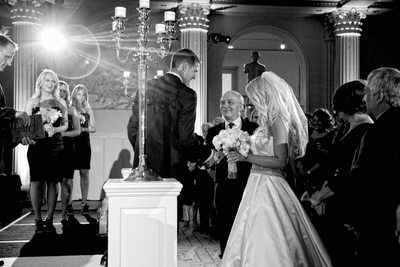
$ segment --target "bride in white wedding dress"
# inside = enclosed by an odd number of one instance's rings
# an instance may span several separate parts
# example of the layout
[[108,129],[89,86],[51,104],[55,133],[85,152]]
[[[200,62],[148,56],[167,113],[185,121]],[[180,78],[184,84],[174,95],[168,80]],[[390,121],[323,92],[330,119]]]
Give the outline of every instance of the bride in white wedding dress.
[[251,152],[247,158],[235,152],[230,152],[227,157],[230,162],[245,161],[251,162],[253,166],[228,241],[221,266],[232,267],[237,266],[258,267],[310,267],[331,266],[331,261],[317,233],[302,207],[298,199],[285,179],[285,169],[288,165],[289,157],[293,159],[304,155],[306,144],[308,140],[307,131],[307,121],[305,115],[296,99],[290,86],[281,78],[272,72],[264,72],[261,76],[251,81],[246,87],[246,94],[259,113],[259,127],[251,138]]

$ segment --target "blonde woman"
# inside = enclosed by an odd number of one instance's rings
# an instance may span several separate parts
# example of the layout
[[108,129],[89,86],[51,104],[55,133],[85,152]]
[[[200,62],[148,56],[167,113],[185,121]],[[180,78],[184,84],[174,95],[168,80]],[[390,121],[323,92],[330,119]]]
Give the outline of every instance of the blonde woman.
[[[57,75],[53,70],[44,69],[37,78],[34,95],[27,101],[25,110],[28,115],[37,114],[42,114],[46,137],[42,139],[37,139],[35,145],[29,145],[27,156],[30,169],[30,195],[31,203],[33,208],[37,234],[48,233],[56,233],[53,223],[53,216],[57,199],[57,184],[62,178],[59,170],[62,166],[62,160],[63,142],[60,134],[68,129],[67,107],[66,103],[59,95],[59,80]],[[47,215],[44,222],[42,219],[41,211],[44,183],[47,187]]]
[[231,230],[221,265],[229,267],[242,266],[307,267],[326,267],[331,266],[330,259],[317,233],[299,201],[286,180],[285,170],[290,158],[297,158],[304,155],[308,138],[307,131],[307,120],[291,88],[284,80],[274,73],[268,71],[250,81],[246,87],[246,92],[251,102],[258,112],[259,127],[253,134],[251,138],[251,151],[246,158],[237,152],[229,152],[227,156],[228,162],[235,162],[242,161],[251,163],[252,167],[233,226]]
[[75,148],[76,152],[75,163],[75,170],[79,170],[80,176],[80,183],[82,198],[81,206],[82,210],[82,215],[88,215],[89,211],[89,207],[87,203],[87,199],[89,188],[89,175],[91,156],[90,133],[94,133],[96,131],[95,124],[95,120],[93,111],[89,103],[88,92],[87,88],[83,85],[76,85],[72,92],[72,104],[76,109],[78,113],[80,121],[81,129],[81,134],[75,138]]
[[70,91],[69,86],[65,81],[59,81],[60,95],[61,98],[64,99],[67,105],[68,115],[68,128],[65,132],[61,133],[63,141],[64,148],[63,157],[62,179],[61,186],[61,203],[62,205],[61,220],[63,231],[64,233],[71,225],[78,223],[73,214],[72,202],[71,193],[72,195],[73,185],[74,167],[71,163],[75,156],[75,146],[74,137],[79,136],[81,132],[80,122],[79,119],[79,115],[75,108],[71,104],[71,95]]

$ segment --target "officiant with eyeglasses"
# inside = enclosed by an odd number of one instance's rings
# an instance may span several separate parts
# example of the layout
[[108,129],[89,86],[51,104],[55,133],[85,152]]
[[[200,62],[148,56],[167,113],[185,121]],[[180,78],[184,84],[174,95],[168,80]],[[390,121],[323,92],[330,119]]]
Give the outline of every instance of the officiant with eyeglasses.
[[[222,258],[230,231],[234,221],[251,168],[251,164],[247,162],[239,162],[236,167],[237,173],[234,175],[228,175],[228,164],[225,157],[223,155],[221,159],[215,162],[216,166],[216,175],[217,185],[215,198],[217,214],[217,234],[219,239],[221,251],[220,257]],[[213,142],[214,137],[218,135],[221,131],[232,127],[236,127],[251,135],[258,126],[258,124],[240,116],[244,106],[244,100],[242,95],[236,91],[226,91],[220,100],[220,111],[225,121],[210,128],[206,137],[206,144],[211,149],[215,149]]]
[[[6,107],[6,100],[4,92],[2,87],[0,83],[0,174],[5,174],[10,175],[12,170],[11,166],[12,152],[13,147],[11,133],[11,123],[17,119],[21,120],[23,126],[28,126],[30,123],[30,119],[26,112],[22,111],[18,111],[10,107]],[[4,34],[0,33],[0,72],[3,72],[7,66],[11,66],[13,59],[15,54],[18,49],[18,45],[14,42],[7,36]],[[34,142],[32,139],[32,141],[28,138],[23,138],[21,142],[26,145]]]

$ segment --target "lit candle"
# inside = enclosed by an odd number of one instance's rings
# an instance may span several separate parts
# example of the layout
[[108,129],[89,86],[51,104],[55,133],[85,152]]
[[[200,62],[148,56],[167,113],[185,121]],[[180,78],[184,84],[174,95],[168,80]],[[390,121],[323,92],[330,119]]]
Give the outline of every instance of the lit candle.
[[166,28],[165,29],[165,24],[156,24],[155,27],[155,31],[156,35],[158,33],[164,33]]
[[157,76],[163,76],[163,70],[157,70],[156,74],[157,72]]
[[120,18],[126,18],[126,8],[122,7],[115,7],[115,17]]
[[166,11],[165,13],[164,11],[164,21],[175,21],[175,12],[170,11]]
[[150,0],[139,0],[139,7],[142,8],[150,8]]
[[123,74],[123,78],[129,78],[130,76],[130,72],[128,71],[124,71]]
[[117,27],[117,23],[119,23],[117,21],[113,21],[112,24],[112,30],[115,31],[116,31]]

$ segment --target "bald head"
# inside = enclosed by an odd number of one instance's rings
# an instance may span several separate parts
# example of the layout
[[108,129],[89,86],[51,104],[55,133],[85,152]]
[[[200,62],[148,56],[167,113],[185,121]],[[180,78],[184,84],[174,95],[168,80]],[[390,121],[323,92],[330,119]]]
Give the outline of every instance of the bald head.
[[229,91],[225,92],[220,101],[220,110],[222,115],[226,121],[231,122],[232,122],[238,118],[239,118],[244,108],[244,100],[242,95],[236,91],[230,90],[232,91]]

